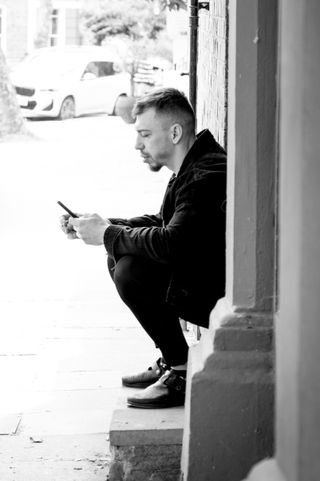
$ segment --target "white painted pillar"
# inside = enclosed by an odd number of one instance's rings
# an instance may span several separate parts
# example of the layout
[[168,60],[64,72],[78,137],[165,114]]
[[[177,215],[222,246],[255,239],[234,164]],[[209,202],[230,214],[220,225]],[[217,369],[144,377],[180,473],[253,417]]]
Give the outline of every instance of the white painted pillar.
[[320,7],[318,0],[283,0],[280,18],[281,39],[280,144],[280,206],[279,311],[277,316],[276,343],[277,356],[276,373],[277,398],[276,403],[276,457],[272,460],[262,462],[253,469],[247,480],[254,481],[318,481],[320,477],[320,347],[320,156],[319,152],[320,100],[320,31],[319,27]]
[[200,343],[191,349],[189,360],[186,413],[186,426],[184,432],[182,468],[185,481],[238,481],[246,475],[253,464],[273,452],[273,359],[272,325],[275,282],[274,268],[275,250],[275,184],[277,103],[276,98],[277,43],[277,0],[231,0],[229,5],[228,140],[227,272],[226,297],[219,301],[211,316],[209,330],[203,330]]

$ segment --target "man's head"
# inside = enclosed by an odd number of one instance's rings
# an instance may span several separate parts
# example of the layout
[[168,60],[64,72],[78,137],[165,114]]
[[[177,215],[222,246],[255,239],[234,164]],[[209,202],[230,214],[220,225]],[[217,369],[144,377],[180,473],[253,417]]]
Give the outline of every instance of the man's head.
[[166,166],[170,169],[174,171],[178,170],[185,156],[195,139],[195,118],[193,110],[185,95],[181,92],[172,88],[161,88],[153,91],[138,99],[135,105],[132,113],[136,120],[135,125],[137,133],[136,149],[140,150],[142,156],[147,164],[148,163],[151,170],[156,171],[160,170],[162,166]]

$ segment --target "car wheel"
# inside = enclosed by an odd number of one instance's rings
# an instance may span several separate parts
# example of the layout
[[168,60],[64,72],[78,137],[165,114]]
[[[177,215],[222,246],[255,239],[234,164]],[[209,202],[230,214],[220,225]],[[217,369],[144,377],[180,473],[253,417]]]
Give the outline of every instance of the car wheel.
[[71,119],[75,117],[75,102],[73,97],[69,96],[68,96],[62,102],[58,118],[61,120]]

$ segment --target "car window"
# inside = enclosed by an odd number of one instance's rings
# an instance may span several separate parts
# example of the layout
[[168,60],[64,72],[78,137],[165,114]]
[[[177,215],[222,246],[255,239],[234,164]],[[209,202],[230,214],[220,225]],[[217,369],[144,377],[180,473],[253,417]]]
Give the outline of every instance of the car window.
[[114,63],[112,62],[100,62],[99,65],[99,76],[101,77],[113,75],[115,74]]
[[83,73],[83,74],[90,73],[94,74],[97,78],[98,77],[99,71],[98,62],[90,62],[86,67]]
[[104,77],[108,76],[113,75],[117,72],[116,71],[114,67],[114,62],[106,61],[93,61],[88,64],[84,71],[84,75],[86,73],[92,73],[97,77]]

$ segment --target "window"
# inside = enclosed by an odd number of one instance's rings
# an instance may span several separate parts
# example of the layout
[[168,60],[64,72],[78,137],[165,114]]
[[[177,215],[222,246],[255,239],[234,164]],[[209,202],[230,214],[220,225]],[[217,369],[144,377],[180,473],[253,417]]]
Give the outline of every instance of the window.
[[55,46],[58,44],[59,24],[59,10],[57,9],[53,9],[51,13],[50,22],[49,43],[50,46]]
[[115,74],[114,63],[112,62],[100,62],[99,71],[99,76],[101,77],[113,75]]
[[84,74],[87,73],[91,73],[98,77],[99,71],[99,69],[98,62],[90,62],[87,66],[84,72]]
[[103,62],[90,62],[87,66],[84,73],[88,73],[88,72],[92,73],[97,77],[103,77],[110,76],[115,74],[114,63],[105,61],[107,62],[101,61]]

